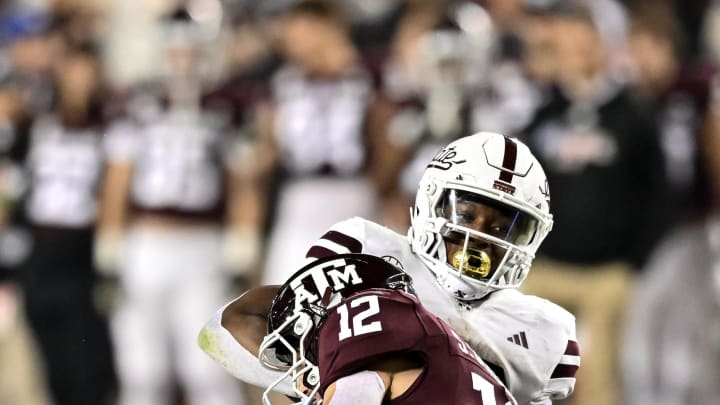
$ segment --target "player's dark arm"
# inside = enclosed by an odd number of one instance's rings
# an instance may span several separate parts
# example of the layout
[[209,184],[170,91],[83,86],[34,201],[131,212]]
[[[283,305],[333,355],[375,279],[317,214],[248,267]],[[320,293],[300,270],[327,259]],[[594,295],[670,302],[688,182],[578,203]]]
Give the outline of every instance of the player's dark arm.
[[[209,356],[235,377],[250,384],[264,387],[278,379],[279,373],[263,368],[257,358],[259,346],[266,333],[267,314],[278,287],[273,285],[251,289],[231,303],[217,311],[214,317],[205,324],[198,337],[198,344]],[[289,383],[281,386],[276,387],[276,391],[288,394],[294,393]]]
[[128,198],[133,168],[129,161],[112,161],[107,164],[102,184],[99,206],[94,257],[95,263],[100,271],[110,274],[117,270],[121,253],[122,239],[127,220],[128,210]]
[[260,344],[267,331],[267,316],[273,299],[277,293],[279,286],[261,286],[248,291],[223,309],[221,319],[221,325],[246,349],[256,356],[258,353]]
[[259,137],[255,140],[237,141],[233,144],[232,162],[228,162],[227,179],[228,188],[227,199],[226,235],[223,250],[223,264],[226,271],[236,278],[250,278],[252,270],[258,267],[263,246],[262,230],[266,227],[269,189],[267,180],[271,175],[275,162],[274,151],[270,142]]

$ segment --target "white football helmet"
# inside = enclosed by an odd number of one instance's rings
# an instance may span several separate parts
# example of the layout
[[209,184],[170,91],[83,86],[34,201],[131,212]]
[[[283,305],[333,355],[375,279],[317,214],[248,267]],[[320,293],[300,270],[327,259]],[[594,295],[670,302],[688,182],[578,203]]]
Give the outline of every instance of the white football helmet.
[[495,289],[518,288],[527,275],[536,252],[552,227],[552,216],[549,211],[549,189],[545,173],[537,160],[526,145],[519,141],[496,133],[481,132],[457,140],[442,149],[429,163],[419,184],[409,232],[412,248],[433,272],[441,285],[459,300],[480,299]]

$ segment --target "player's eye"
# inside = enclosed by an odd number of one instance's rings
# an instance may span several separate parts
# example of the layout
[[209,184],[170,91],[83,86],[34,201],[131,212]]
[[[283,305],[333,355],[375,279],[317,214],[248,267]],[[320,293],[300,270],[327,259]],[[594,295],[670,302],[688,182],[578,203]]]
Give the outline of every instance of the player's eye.
[[458,207],[454,214],[454,219],[456,223],[463,224],[470,224],[474,222],[476,218],[476,216],[473,210],[466,208]]
[[505,226],[497,225],[493,225],[490,229],[492,235],[497,236],[506,236],[509,230],[509,227]]
[[457,223],[466,224],[472,223],[472,222],[474,218],[473,216],[467,213],[458,213],[455,215],[455,219]]

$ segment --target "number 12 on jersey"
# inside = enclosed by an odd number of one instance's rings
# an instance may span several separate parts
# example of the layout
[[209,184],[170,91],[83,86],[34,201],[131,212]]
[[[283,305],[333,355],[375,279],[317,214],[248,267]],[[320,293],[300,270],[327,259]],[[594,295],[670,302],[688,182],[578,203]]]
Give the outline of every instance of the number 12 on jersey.
[[[382,326],[380,321],[373,321],[369,323],[364,323],[368,318],[375,315],[380,312],[378,297],[373,295],[357,298],[338,307],[337,312],[340,317],[340,323],[339,342],[353,336],[357,336],[369,333],[378,332],[382,330]],[[352,317],[352,329],[350,326],[348,303],[350,308],[357,308],[363,304],[367,304],[368,308],[358,313]]]

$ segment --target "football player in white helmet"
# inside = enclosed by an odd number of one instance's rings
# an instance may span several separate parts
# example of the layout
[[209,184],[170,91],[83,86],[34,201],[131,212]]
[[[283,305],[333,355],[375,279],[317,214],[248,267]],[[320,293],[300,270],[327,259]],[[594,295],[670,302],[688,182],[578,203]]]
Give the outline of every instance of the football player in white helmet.
[[497,289],[519,287],[527,275],[536,251],[552,227],[552,217],[549,211],[549,194],[547,180],[542,168],[527,146],[516,140],[493,133],[479,133],[472,136],[459,139],[440,151],[428,165],[420,182],[411,219],[410,237],[413,249],[436,276],[441,285],[459,300],[477,300]]
[[[448,323],[461,338],[468,342],[504,382],[519,404],[550,404],[552,400],[566,398],[573,390],[580,361],[573,315],[545,299],[523,294],[516,289],[526,277],[536,251],[552,227],[552,217],[549,212],[549,191],[543,169],[525,145],[519,141],[496,133],[483,132],[456,140],[440,150],[429,163],[419,186],[408,235],[401,235],[376,223],[356,217],[336,224],[307,251],[308,262],[337,254],[360,253],[393,258],[413,279],[418,299],[429,310]],[[200,344],[207,353],[238,378],[256,385],[267,386],[279,377],[261,368],[255,357],[264,332],[268,310],[278,287],[261,287],[252,290],[220,310],[201,332]],[[292,387],[278,386],[279,391],[292,394]]]

